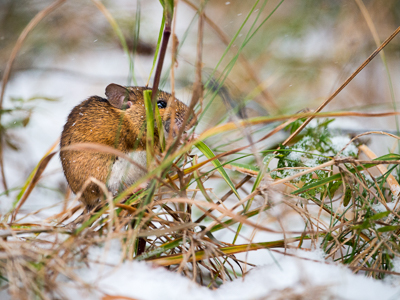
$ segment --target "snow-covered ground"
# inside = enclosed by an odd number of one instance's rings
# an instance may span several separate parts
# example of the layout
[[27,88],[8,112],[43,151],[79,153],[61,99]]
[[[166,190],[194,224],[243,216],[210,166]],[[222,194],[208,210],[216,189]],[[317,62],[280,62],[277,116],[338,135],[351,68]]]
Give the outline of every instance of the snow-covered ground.
[[[258,257],[263,262],[261,266],[250,271],[243,279],[239,278],[226,283],[216,290],[210,290],[205,287],[201,287],[184,277],[160,267],[156,267],[144,262],[125,262],[115,267],[98,263],[91,263],[88,268],[83,269],[77,273],[81,280],[92,285],[94,289],[88,290],[66,284],[63,290],[69,299],[99,299],[106,294],[116,296],[121,296],[144,300],[161,299],[208,299],[212,300],[277,299],[345,299],[351,300],[364,299],[396,300],[400,298],[400,277],[390,276],[383,282],[353,274],[348,268],[326,261],[323,257],[323,252],[319,250],[308,252],[301,250],[288,250],[286,255],[275,252],[267,253],[269,250],[258,250]],[[112,265],[119,261],[121,250],[114,244],[105,256],[104,247],[91,250],[91,261],[102,261]],[[400,272],[400,261],[399,259],[395,271]]]
[[[306,299],[377,300],[396,300],[400,298],[400,280],[398,276],[390,275],[383,281],[379,281],[360,275],[355,275],[347,268],[324,259],[322,250],[307,251],[292,249],[285,252],[280,251],[258,250],[257,255],[260,266],[248,272],[244,278],[239,278],[224,283],[220,288],[213,290],[200,286],[189,279],[164,268],[143,262],[127,261],[120,263],[121,251],[118,242],[112,242],[106,247],[92,247],[89,257],[90,264],[75,272],[76,277],[73,283],[60,276],[58,283],[62,296],[66,299],[86,299],[90,300],[105,299],[135,299],[146,300],[163,299],[168,300],[191,299],[228,300],[273,299]],[[5,300],[11,299],[10,295],[4,289],[0,294],[0,299]],[[400,259],[396,259],[394,272],[400,272]],[[114,298],[106,298],[107,295]]]

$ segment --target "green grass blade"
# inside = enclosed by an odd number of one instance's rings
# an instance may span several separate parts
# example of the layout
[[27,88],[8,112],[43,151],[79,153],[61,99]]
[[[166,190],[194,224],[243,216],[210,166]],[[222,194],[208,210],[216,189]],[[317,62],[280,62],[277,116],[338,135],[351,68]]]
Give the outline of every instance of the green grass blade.
[[[254,4],[249,12],[246,17],[244,21],[241,25],[228,45],[225,50],[210,76],[210,79],[212,78],[215,72],[218,68],[221,63],[234,43],[238,37],[243,28],[247,22],[254,11],[256,7],[260,0],[257,0]],[[209,80],[205,85],[206,87],[210,80]]]
[[[263,21],[252,33],[251,31],[254,27],[258,19],[266,5],[267,0],[265,0],[260,10],[259,11],[257,16],[246,36],[239,49],[235,55],[227,65],[219,77],[217,81],[219,85],[216,90],[213,94],[209,102],[199,117],[200,121],[204,115],[211,105],[217,94],[219,89],[222,87],[228,76],[231,71],[238,60],[239,56],[243,49],[254,36],[261,27],[275,12],[283,2],[285,0],[281,0],[274,9]],[[257,1],[250,11],[244,22],[229,45],[228,44],[227,50],[229,49],[231,45],[235,40],[237,36],[241,31],[243,26],[247,21],[249,17],[253,12],[255,8],[259,1]],[[208,80],[204,86],[207,87],[209,83],[213,78],[213,76],[218,67],[220,63],[226,55],[227,51],[225,51],[216,67],[214,69]]]
[[149,168],[152,161],[152,153],[151,149],[154,149],[154,117],[151,98],[152,98],[152,91],[150,90],[146,90],[143,92],[145,105],[146,113],[147,128],[146,137],[146,149],[147,163],[147,167]]
[[157,61],[157,59],[159,52],[162,38],[163,34],[164,24],[165,26],[165,20],[164,16],[163,16],[160,28],[159,35],[158,37],[156,50],[154,55],[152,67],[150,72],[148,80],[146,85],[148,86],[153,72]]
[[[277,241],[263,242],[223,247],[218,248],[217,256],[222,256],[233,255],[239,253],[251,251],[260,249],[277,248],[285,247],[285,240],[279,240]],[[180,254],[169,255],[169,256],[152,259],[147,260],[155,264],[163,266],[177,265],[181,263],[184,259],[184,255]],[[194,256],[191,259],[198,261],[205,259],[210,259],[210,254],[203,250],[200,250],[195,252]],[[310,239],[310,236],[301,236],[299,237],[294,237],[291,241],[295,242],[304,239]]]
[[[240,201],[240,197],[234,185],[230,179],[230,178],[223,168],[222,165],[219,160],[213,160],[212,163],[217,169],[225,181],[229,186],[235,194]],[[200,141],[195,144],[196,147],[209,159],[215,157],[214,153],[212,151],[204,142]]]
[[[259,172],[259,168],[257,166],[248,164],[238,163],[233,162],[229,162],[229,163],[231,166],[246,170],[250,172]],[[242,159],[242,157],[238,158],[236,159]]]
[[194,172],[193,173],[194,177],[197,183],[197,188],[200,189],[200,190],[204,197],[207,201],[213,203],[213,201],[209,196],[206,191],[202,182],[200,176],[199,176],[197,171],[196,171]]

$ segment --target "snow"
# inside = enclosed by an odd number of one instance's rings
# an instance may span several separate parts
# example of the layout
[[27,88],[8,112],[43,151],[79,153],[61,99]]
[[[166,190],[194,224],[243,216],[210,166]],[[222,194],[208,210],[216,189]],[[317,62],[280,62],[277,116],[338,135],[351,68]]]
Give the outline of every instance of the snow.
[[[331,138],[332,146],[336,154],[340,151],[350,142],[350,138],[346,136],[335,136]],[[341,154],[345,156],[348,156],[356,154],[358,151],[356,146],[352,143],[346,147]]]
[[[120,250],[116,243],[113,244],[105,257],[105,248],[93,248],[90,255],[92,261],[98,261],[90,263],[89,267],[77,272],[78,277],[85,282],[95,287],[91,290],[65,283],[63,291],[68,299],[101,299],[105,294],[113,296],[129,297],[135,299],[178,299],[208,299],[213,300],[232,299],[263,299],[267,297],[274,299],[286,299],[280,297],[296,298],[296,296],[306,299],[396,299],[400,296],[399,278],[395,276],[389,277],[385,282],[373,280],[362,275],[355,275],[348,269],[332,262],[326,263],[321,250],[308,251],[298,250],[288,250],[286,255],[274,252],[274,259],[264,250],[260,250],[266,257],[270,257],[270,262],[249,272],[243,280],[239,278],[231,282],[227,282],[218,289],[212,290],[199,286],[187,278],[161,267],[157,267],[145,262],[125,262],[117,266],[110,266],[120,260]],[[400,268],[400,259],[395,264],[395,268]],[[100,261],[108,264],[103,266]]]
[[[159,299],[171,300],[188,299],[230,300],[263,299],[337,299],[348,300],[367,299],[394,300],[400,298],[400,282],[398,276],[389,276],[383,281],[377,281],[362,275],[355,275],[349,269],[331,262],[326,264],[321,250],[308,251],[298,250],[288,250],[287,255],[274,253],[275,263],[272,258],[270,263],[251,270],[244,278],[225,283],[219,289],[213,290],[198,285],[187,278],[161,267],[154,266],[149,263],[130,261],[117,265],[120,260],[120,248],[114,243],[107,252],[105,248],[93,248],[90,255],[92,261],[87,268],[77,271],[76,274],[81,281],[80,285],[72,283],[60,278],[58,282],[66,299],[83,299],[94,300],[101,299],[106,295],[146,300]],[[0,299],[12,299],[4,291],[0,291]],[[396,259],[395,264],[395,271],[400,272],[400,259]],[[266,250],[259,250],[265,257],[271,257]],[[88,283],[91,288],[81,283]]]
[[[381,203],[378,203],[372,206],[372,208],[378,212],[386,212],[387,210],[385,206]],[[394,202],[390,202],[386,203],[387,206],[388,208],[389,206],[390,210],[393,210],[394,208],[396,203]]]
[[297,149],[297,148],[294,150],[301,150],[301,152],[299,151],[291,151],[289,155],[287,157],[288,160],[297,161],[301,161],[301,160],[304,156],[304,150],[302,149]]
[[[384,278],[384,282],[389,284],[394,285],[400,286],[400,277],[395,275],[388,275],[388,276]],[[395,257],[392,261],[393,265],[393,271],[399,273],[400,273],[400,259],[399,257]]]

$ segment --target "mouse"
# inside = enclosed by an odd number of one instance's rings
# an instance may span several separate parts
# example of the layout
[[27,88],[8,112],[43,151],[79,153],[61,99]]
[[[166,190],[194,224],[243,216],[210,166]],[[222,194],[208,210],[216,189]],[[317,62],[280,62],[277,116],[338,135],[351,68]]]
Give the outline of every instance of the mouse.
[[[124,86],[112,83],[106,87],[105,93],[106,97],[92,96],[72,109],[63,128],[60,143],[60,157],[64,174],[71,189],[75,194],[79,193],[87,180],[93,177],[105,184],[107,188],[114,196],[134,183],[146,174],[147,157],[146,152],[146,113],[143,92],[152,89],[148,87]],[[157,104],[163,125],[165,136],[176,133],[181,127],[188,110],[187,106],[167,92],[159,91],[157,95]],[[62,151],[63,147],[79,143],[94,143],[113,147],[130,156],[139,166],[131,164],[126,160],[110,153],[79,150],[72,150]],[[97,184],[90,182],[83,191],[79,199],[89,210],[101,203],[103,193]],[[191,116],[185,130],[189,129],[193,125],[195,117]],[[154,145],[159,145],[157,129],[154,135]],[[159,146],[155,146],[154,153],[159,153]],[[171,124],[175,127],[171,130]]]

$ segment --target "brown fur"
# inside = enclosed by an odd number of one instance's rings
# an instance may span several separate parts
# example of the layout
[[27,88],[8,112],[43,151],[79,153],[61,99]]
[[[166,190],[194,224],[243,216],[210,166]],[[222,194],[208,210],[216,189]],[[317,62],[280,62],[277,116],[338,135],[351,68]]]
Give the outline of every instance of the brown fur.
[[[124,93],[120,92],[123,87],[112,84],[106,90],[108,100],[94,95],[73,108],[64,127],[61,138],[60,148],[78,143],[96,143],[114,147],[123,152],[128,153],[134,150],[145,150],[146,144],[146,114],[143,96],[144,87],[131,87],[123,88]],[[115,155],[97,152],[68,150],[59,152],[65,176],[73,192],[78,193],[87,179],[92,176],[106,184],[112,166],[116,159]],[[185,104],[176,99],[174,100],[175,111],[170,106],[159,110],[164,124],[169,125],[172,114],[175,114],[176,123],[181,123],[188,108]],[[102,193],[96,184],[90,183],[83,193],[81,200],[87,207],[92,207],[98,203]],[[114,102],[116,96],[124,98],[129,107],[125,110],[117,108],[118,104]],[[160,91],[158,99],[168,102],[172,96],[168,93]],[[159,135],[155,132],[156,141]]]

